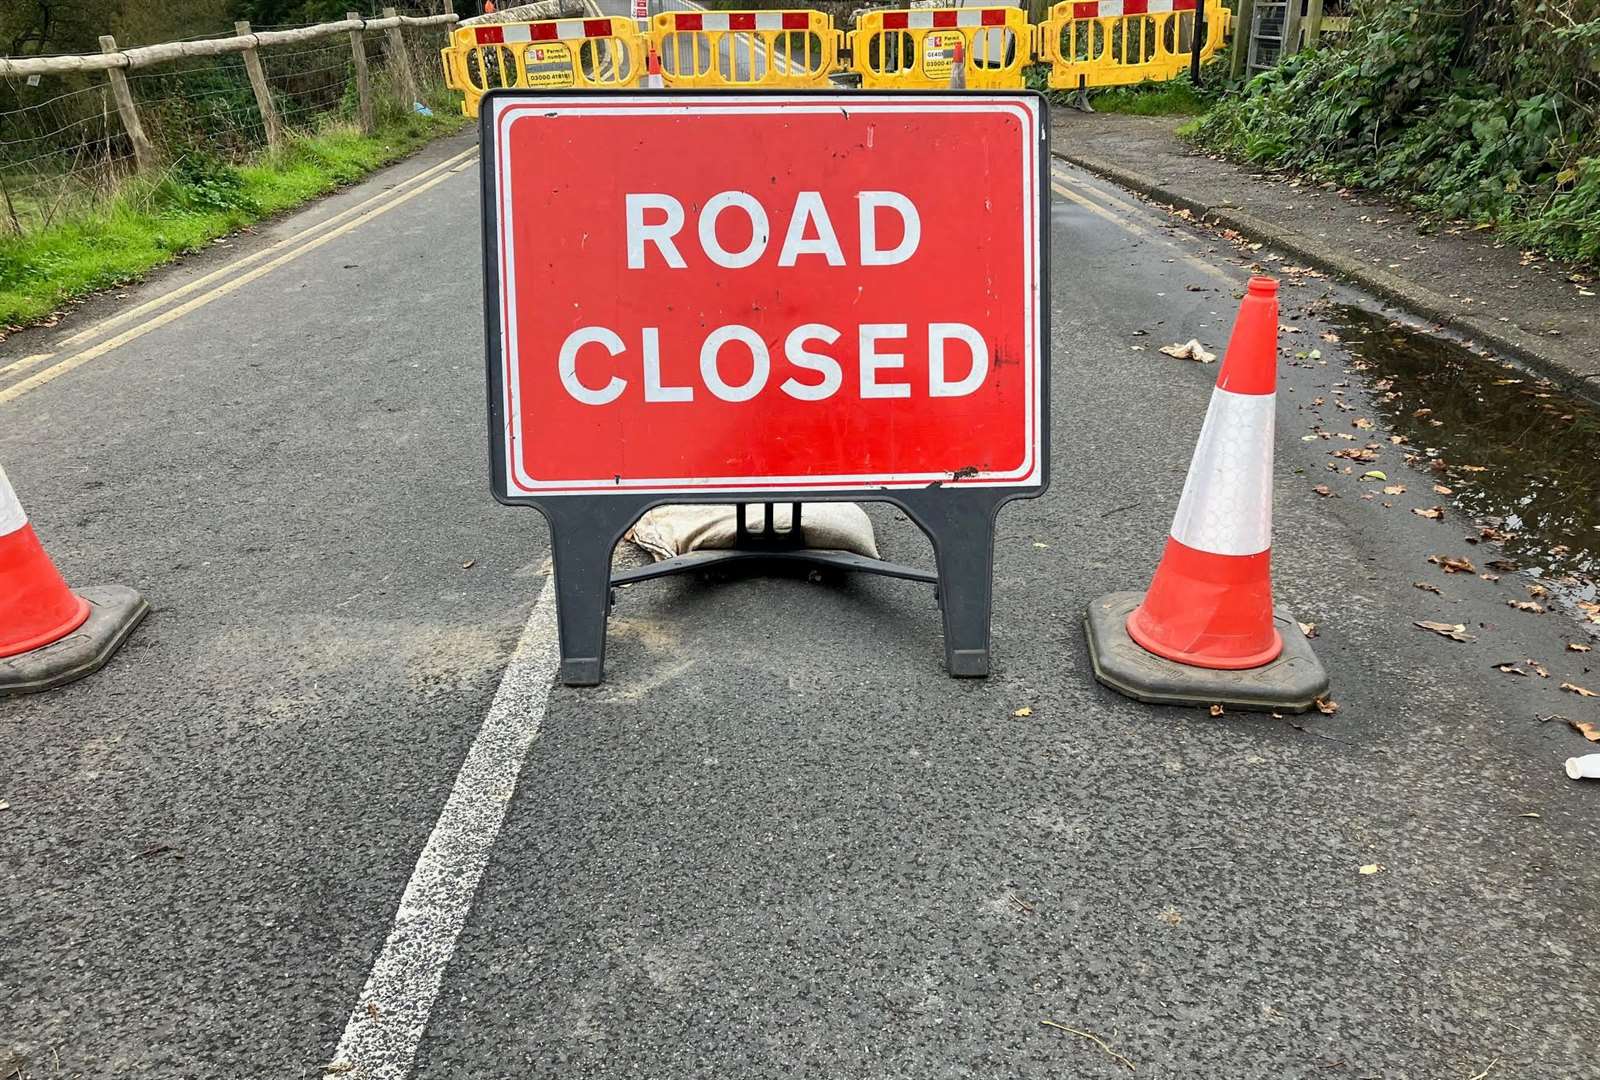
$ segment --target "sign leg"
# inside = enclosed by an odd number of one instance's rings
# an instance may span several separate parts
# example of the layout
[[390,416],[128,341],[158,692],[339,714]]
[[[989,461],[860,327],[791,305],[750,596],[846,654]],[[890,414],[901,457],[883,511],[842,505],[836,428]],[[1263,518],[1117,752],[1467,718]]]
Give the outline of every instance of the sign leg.
[[642,507],[633,500],[620,498],[583,500],[551,499],[540,505],[550,527],[560,649],[560,680],[565,686],[597,686],[602,682],[607,620],[611,597],[611,566],[614,549],[629,526],[642,514]]
[[947,670],[952,677],[987,677],[990,672],[990,639],[992,598],[994,521],[999,508],[1009,497],[984,490],[958,491],[945,490],[903,495],[896,500],[931,539],[935,551],[938,573],[938,589],[943,618]]

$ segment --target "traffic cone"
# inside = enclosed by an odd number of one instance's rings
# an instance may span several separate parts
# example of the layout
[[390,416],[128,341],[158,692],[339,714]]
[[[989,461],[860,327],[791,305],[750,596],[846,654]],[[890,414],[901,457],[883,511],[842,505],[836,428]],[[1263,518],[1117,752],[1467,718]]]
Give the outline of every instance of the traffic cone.
[[1271,580],[1271,489],[1277,355],[1278,302],[1276,280],[1252,278],[1233,330],[1160,564],[1146,594],[1114,593],[1091,604],[1089,619],[1091,653],[1102,681],[1141,700],[1296,709],[1309,708],[1327,689],[1327,677],[1291,618],[1274,610]]
[[0,696],[45,690],[80,678],[102,667],[148,611],[148,605],[134,590],[116,585],[71,592],[45,552],[14,493],[4,471],[0,467]]
[[965,89],[967,85],[966,75],[964,42],[959,40],[953,46],[952,57],[952,65],[949,88],[954,89]]
[[649,45],[647,56],[647,70],[644,84],[646,88],[662,88],[664,84],[660,56],[654,44]]

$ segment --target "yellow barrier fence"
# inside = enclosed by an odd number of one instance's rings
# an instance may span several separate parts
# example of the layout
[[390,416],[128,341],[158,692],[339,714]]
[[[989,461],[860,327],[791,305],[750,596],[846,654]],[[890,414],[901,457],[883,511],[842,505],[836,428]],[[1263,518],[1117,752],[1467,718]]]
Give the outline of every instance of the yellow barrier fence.
[[742,87],[826,87],[830,74],[839,69],[838,56],[843,37],[827,14],[810,10],[660,12],[651,21],[650,38],[660,59],[663,84],[669,88]]
[[[1135,84],[1145,80],[1171,80],[1189,65],[1197,0],[1064,0],[1051,8],[1049,18],[1039,26],[1041,58],[1050,63],[1049,87],[1061,89]],[[1201,49],[1202,62],[1214,55],[1226,39],[1231,14],[1219,0],[1205,0],[1206,34]]]
[[997,6],[939,9],[877,10],[860,13],[855,30],[848,36],[852,68],[860,74],[863,89],[903,88],[916,89],[948,87],[957,44],[963,45],[966,86],[971,89],[1014,89],[1024,87],[1023,69],[1034,59],[1034,30],[1022,8]]
[[605,17],[482,25],[453,30],[449,45],[441,51],[447,87],[463,93],[462,111],[467,116],[477,117],[480,98],[491,88],[510,87],[624,89],[638,86],[645,71],[646,41],[631,18]]

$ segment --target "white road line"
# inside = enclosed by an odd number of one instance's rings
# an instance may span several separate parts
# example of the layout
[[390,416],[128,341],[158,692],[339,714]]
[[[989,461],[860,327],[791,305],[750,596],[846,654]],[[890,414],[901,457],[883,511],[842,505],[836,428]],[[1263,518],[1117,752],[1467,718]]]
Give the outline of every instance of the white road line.
[[493,846],[500,831],[527,754],[538,735],[559,663],[555,589],[547,577],[482,724],[400,901],[391,933],[376,961],[325,1074],[327,1080],[402,1080],[409,1076],[419,1044]]

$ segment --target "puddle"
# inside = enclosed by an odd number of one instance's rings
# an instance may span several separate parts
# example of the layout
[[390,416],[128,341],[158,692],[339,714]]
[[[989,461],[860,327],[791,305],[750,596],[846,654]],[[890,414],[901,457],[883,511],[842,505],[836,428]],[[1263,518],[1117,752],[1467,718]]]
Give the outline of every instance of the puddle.
[[1389,317],[1341,304],[1326,315],[1372,392],[1374,407],[1390,430],[1411,440],[1407,449],[1443,460],[1448,468],[1438,479],[1452,489],[1457,506],[1500,535],[1506,555],[1528,571],[1543,576],[1577,575],[1577,599],[1595,599],[1591,579],[1600,578],[1600,408],[1560,391],[1550,381],[1516,367],[1479,357],[1458,344],[1391,322]]

